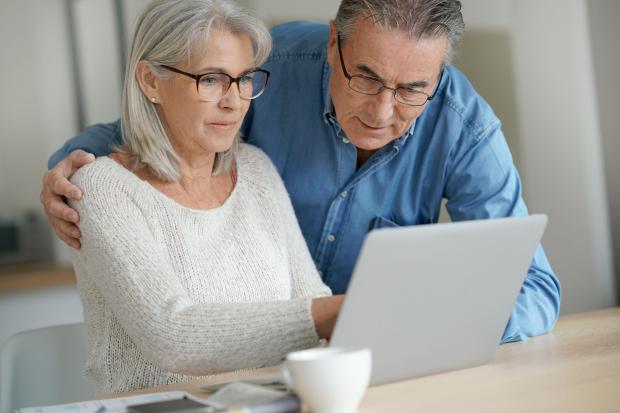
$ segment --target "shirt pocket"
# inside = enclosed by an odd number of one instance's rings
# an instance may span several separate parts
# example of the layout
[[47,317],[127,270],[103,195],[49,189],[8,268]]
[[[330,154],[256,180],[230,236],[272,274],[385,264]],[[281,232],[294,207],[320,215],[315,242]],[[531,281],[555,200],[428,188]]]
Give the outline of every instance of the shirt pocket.
[[376,216],[371,222],[370,229],[371,230],[382,228],[392,228],[399,227],[402,226],[393,221],[384,217],[380,216]]

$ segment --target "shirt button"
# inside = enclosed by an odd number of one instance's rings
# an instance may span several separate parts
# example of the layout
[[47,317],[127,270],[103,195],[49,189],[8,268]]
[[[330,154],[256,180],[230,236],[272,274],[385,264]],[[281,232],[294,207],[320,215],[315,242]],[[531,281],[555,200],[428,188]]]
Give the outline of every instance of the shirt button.
[[348,195],[348,191],[344,191],[340,193],[340,197],[342,198],[346,198]]
[[345,144],[349,144],[350,142],[350,140],[346,138],[342,138],[342,142]]
[[328,241],[331,242],[335,241],[336,237],[333,234],[329,234],[327,238]]

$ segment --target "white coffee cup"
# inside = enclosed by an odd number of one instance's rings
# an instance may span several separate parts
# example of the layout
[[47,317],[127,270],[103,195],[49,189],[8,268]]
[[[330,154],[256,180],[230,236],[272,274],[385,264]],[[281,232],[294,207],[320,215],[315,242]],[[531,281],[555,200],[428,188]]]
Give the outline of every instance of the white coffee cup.
[[298,394],[304,403],[308,405],[313,413],[351,413],[355,412],[369,384],[371,369],[371,351],[367,348],[341,347],[323,347],[294,352],[288,354],[283,366],[283,376],[289,387]]

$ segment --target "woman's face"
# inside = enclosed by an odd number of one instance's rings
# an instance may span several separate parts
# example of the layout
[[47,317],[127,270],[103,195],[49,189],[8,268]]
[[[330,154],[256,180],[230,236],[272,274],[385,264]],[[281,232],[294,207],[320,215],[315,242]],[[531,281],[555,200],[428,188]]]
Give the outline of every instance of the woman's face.
[[[199,95],[195,79],[170,71],[167,79],[158,79],[158,112],[175,150],[182,157],[187,154],[208,154],[226,151],[232,144],[251,102],[240,97],[237,85],[232,83],[226,94],[217,102],[204,101]],[[217,73],[226,73],[235,79],[254,67],[252,42],[248,36],[220,30],[212,30],[206,44],[196,44],[193,48],[190,61],[179,64],[175,68],[192,74]]]

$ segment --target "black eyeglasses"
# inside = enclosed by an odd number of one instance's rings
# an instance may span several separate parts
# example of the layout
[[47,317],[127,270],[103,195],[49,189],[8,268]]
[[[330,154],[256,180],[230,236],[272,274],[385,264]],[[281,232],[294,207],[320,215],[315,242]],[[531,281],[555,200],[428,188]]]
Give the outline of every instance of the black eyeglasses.
[[160,67],[173,72],[186,76],[195,80],[198,94],[203,101],[214,102],[220,101],[227,93],[233,83],[236,83],[239,90],[239,95],[242,99],[249,100],[259,97],[264,91],[267,85],[270,72],[263,69],[257,68],[247,72],[236,78],[221,72],[198,74],[192,74],[170,66],[164,65],[157,65]]
[[350,75],[347,70],[344,62],[341,45],[341,37],[338,32],[337,38],[338,48],[341,65],[344,76],[347,78],[350,89],[356,92],[367,95],[376,95],[380,93],[385,89],[391,90],[396,101],[403,104],[411,106],[422,106],[428,101],[433,99],[439,87],[443,74],[442,70],[434,92],[431,96],[424,92],[408,87],[399,87],[393,88],[385,85],[381,80],[367,76],[361,75]]

